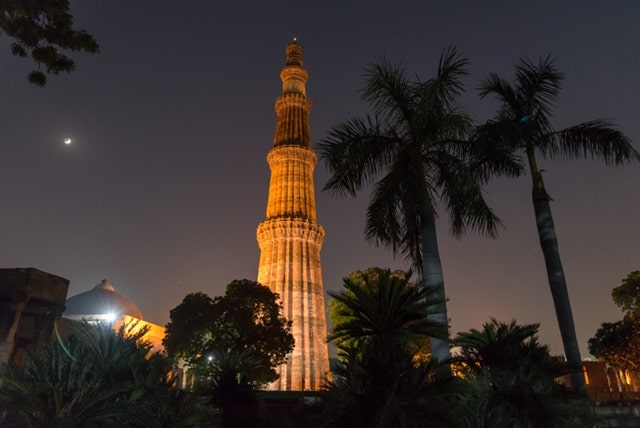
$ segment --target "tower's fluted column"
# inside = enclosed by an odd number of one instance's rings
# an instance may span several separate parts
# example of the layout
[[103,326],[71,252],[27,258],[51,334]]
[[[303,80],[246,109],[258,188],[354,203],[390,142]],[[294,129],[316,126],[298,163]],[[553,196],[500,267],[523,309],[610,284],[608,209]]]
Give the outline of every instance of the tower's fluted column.
[[324,237],[324,230],[316,221],[316,213],[313,174],[317,159],[311,148],[309,120],[311,104],[306,97],[306,84],[308,77],[302,61],[303,48],[294,41],[286,47],[287,61],[280,75],[283,85],[283,94],[275,102],[277,121],[273,147],[267,157],[271,175],[265,221],[257,228],[257,238],[261,252],[257,281],[268,286],[281,297],[285,317],[292,321],[292,331],[295,341],[294,349],[286,364],[279,369],[280,379],[272,385],[272,389],[287,390],[318,390],[329,377],[329,367],[326,319],[320,257],[320,253]]

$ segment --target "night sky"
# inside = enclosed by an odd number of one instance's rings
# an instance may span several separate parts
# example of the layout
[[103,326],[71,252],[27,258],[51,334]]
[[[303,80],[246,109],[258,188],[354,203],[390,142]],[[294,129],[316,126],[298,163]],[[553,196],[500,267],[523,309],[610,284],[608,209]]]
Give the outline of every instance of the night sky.
[[[360,98],[363,66],[380,56],[404,63],[409,74],[428,78],[434,74],[441,49],[453,44],[472,61],[463,104],[478,123],[492,116],[496,103],[478,100],[475,87],[491,71],[510,78],[518,58],[552,55],[567,77],[552,122],[557,129],[595,118],[612,118],[637,146],[640,139],[640,30],[640,2],[634,1],[393,1],[170,1],[138,2],[112,0],[71,2],[77,26],[95,35],[102,51],[97,55],[75,54],[77,71],[51,78],[44,89],[29,84],[25,78],[33,63],[10,56],[7,37],[0,36],[0,267],[35,267],[70,280],[69,296],[86,291],[105,278],[139,306],[146,320],[165,325],[170,312],[188,292],[202,291],[212,296],[222,294],[230,280],[256,277],[259,254],[255,231],[265,214],[269,175],[266,154],[271,149],[276,120],[273,104],[281,92],[279,74],[285,60],[284,47],[295,36],[305,48],[305,65],[310,75],[306,93],[313,104],[311,127],[314,143],[323,138],[332,124],[369,111]],[[587,357],[586,342],[603,322],[622,318],[609,293],[630,271],[640,269],[640,163],[616,169],[591,160],[541,162],[552,204],[581,350]],[[453,333],[479,327],[491,318],[541,323],[541,340],[559,355],[562,349],[530,202],[530,177],[495,181],[485,189],[488,199],[506,226],[496,241],[473,234],[457,240],[449,236],[446,213],[440,213],[439,239]],[[367,192],[354,199],[337,199],[320,190],[329,176],[320,163],[315,173],[318,220],[327,230],[322,255],[325,290],[339,290],[346,273],[371,266],[402,268],[407,265],[387,250],[366,243],[363,236]]]

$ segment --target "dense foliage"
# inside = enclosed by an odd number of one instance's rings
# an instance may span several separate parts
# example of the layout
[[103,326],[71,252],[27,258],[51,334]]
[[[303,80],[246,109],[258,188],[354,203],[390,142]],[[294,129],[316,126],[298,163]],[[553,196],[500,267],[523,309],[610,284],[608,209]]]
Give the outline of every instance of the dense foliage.
[[633,271],[627,275],[627,277],[622,280],[622,284],[616,287],[612,291],[612,297],[614,302],[620,309],[626,313],[630,313],[640,317],[640,271]]
[[294,339],[290,332],[290,322],[281,316],[281,306],[278,301],[278,296],[267,287],[251,280],[237,280],[230,283],[227,287],[225,295],[212,298],[203,293],[193,293],[186,296],[181,304],[170,311],[170,318],[163,343],[169,356],[175,361],[183,360],[196,378],[208,381],[222,370],[230,371],[239,384],[262,385],[278,378],[274,368],[285,362],[286,356],[293,349]]
[[172,386],[170,361],[158,353],[150,353],[151,345],[142,340],[144,328],[132,334],[124,326],[115,333],[110,325],[97,325],[81,324],[73,327],[67,337],[59,337],[38,351],[25,354],[24,367],[3,366],[1,371],[0,406],[8,422],[30,427],[118,426],[125,427],[154,426],[188,426],[176,423],[176,410],[169,404],[180,395]]
[[576,401],[574,396],[556,382],[557,378],[568,373],[565,363],[550,355],[548,347],[539,343],[537,338],[538,324],[519,325],[514,321],[504,323],[493,319],[489,322],[484,324],[482,330],[473,329],[468,332],[459,333],[452,343],[460,348],[453,360],[459,372],[473,387],[472,393],[465,396],[467,408],[473,409],[472,426],[479,428],[509,428],[513,427],[532,428],[562,428],[592,426],[590,407],[583,407],[580,401]]
[[329,302],[331,320],[333,327],[329,340],[334,342],[339,349],[364,349],[370,346],[374,348],[400,348],[399,350],[412,356],[420,355],[427,356],[429,349],[428,338],[433,336],[438,337],[447,337],[447,326],[430,320],[428,316],[436,302],[428,290],[410,281],[410,274],[400,271],[392,272],[388,269],[370,268],[363,271],[355,271],[342,280],[344,289],[341,293],[329,293],[333,299]]
[[408,274],[376,268],[351,273],[344,280],[341,293],[331,293],[330,310],[333,328],[330,338],[338,347],[338,363],[334,369],[335,377],[329,388],[327,402],[330,416],[327,427],[412,427],[539,428],[575,428],[593,425],[591,409],[558,382],[558,378],[569,373],[565,362],[550,356],[548,347],[540,344],[537,337],[538,325],[519,325],[514,322],[503,323],[493,319],[481,329],[459,334],[452,342],[459,350],[452,360],[455,376],[451,371],[449,364],[439,364],[419,348],[425,336],[444,334],[442,327],[428,320],[432,297],[418,284],[410,283]]
[[73,17],[70,12],[69,0],[0,0],[0,35],[3,33],[12,38],[11,51],[13,55],[21,57],[30,56],[37,63],[37,68],[28,74],[28,78],[30,82],[43,87],[47,81],[46,74],[56,74],[73,71],[76,63],[63,51],[83,51],[91,53],[97,53],[99,48],[95,38],[84,30],[78,30],[73,28]]
[[290,332],[291,322],[281,316],[281,306],[278,301],[279,297],[268,288],[254,281],[246,280],[234,280],[227,286],[225,295],[212,298],[203,293],[193,293],[186,296],[181,304],[170,311],[170,318],[163,343],[174,364],[186,364],[187,376],[194,379],[193,391],[196,395],[207,397],[212,408],[221,409],[221,427],[259,426],[258,403],[255,393],[256,388],[277,379],[275,368],[286,361],[286,356],[293,350],[294,340]]
[[640,371],[640,320],[633,314],[627,314],[622,320],[611,323],[606,322],[602,324],[593,338],[589,339],[588,346],[589,352],[598,359],[606,362],[611,365],[624,370]]
[[622,280],[622,284],[612,289],[612,297],[617,306],[625,312],[623,319],[612,323],[605,322],[588,342],[589,352],[597,358],[611,365],[623,370],[640,371],[640,271],[634,271]]

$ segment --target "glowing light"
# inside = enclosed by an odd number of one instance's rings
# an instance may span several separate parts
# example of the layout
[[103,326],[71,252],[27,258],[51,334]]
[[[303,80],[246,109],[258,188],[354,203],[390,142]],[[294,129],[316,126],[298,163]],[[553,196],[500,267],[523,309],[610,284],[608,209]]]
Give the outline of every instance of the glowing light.
[[70,138],[65,138],[64,140],[64,144],[66,145],[70,145],[72,143],[72,139]]
[[105,314],[105,320],[109,322],[112,322],[116,320],[117,318],[117,314],[115,313],[107,313],[109,314]]

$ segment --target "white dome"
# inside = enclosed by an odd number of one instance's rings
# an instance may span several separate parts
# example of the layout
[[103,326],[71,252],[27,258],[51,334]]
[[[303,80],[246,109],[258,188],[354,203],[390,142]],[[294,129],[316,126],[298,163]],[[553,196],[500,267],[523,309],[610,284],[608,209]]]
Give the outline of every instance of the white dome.
[[100,284],[96,285],[92,290],[81,293],[71,297],[66,300],[66,309],[63,316],[71,316],[75,317],[84,316],[90,317],[95,316],[109,315],[111,314],[119,316],[124,315],[128,315],[139,319],[143,319],[141,312],[136,305],[125,297],[115,291],[115,289],[107,280],[103,280]]

